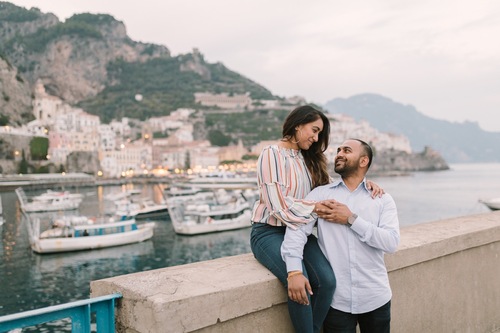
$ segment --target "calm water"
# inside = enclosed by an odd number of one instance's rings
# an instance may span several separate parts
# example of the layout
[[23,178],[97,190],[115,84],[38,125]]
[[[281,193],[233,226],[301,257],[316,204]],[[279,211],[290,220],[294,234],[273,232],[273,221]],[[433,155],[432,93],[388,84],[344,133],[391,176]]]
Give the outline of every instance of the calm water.
[[[168,215],[157,221],[153,239],[142,243],[107,249],[63,254],[53,254],[39,255],[30,251],[27,230],[19,210],[15,192],[0,192],[6,222],[0,228],[2,243],[0,250],[0,315],[8,314],[76,300],[89,298],[90,289],[89,285],[90,281],[113,276],[241,254],[250,252],[249,239],[250,229],[197,236],[177,236],[174,232]],[[481,213],[490,211],[477,200],[481,198],[500,197],[500,164],[453,164],[451,170],[438,172],[416,173],[409,176],[389,177],[379,177],[374,180],[393,196],[397,204],[402,227],[409,225],[452,217]],[[102,198],[105,194],[116,191],[119,187],[78,188],[77,192],[87,194],[80,208],[81,214],[96,215],[104,212],[109,208]],[[161,194],[161,187],[136,185],[146,195],[154,195],[157,200]],[[40,192],[27,192],[28,197],[40,193]],[[41,214],[42,219],[48,216]]]

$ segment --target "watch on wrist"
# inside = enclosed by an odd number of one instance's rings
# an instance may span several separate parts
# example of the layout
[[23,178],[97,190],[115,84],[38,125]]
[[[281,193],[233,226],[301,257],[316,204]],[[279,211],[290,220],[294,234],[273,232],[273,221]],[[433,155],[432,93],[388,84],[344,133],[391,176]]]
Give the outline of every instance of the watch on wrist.
[[347,222],[347,224],[350,228],[356,219],[357,219],[358,215],[356,214],[352,214],[352,215],[348,217]]

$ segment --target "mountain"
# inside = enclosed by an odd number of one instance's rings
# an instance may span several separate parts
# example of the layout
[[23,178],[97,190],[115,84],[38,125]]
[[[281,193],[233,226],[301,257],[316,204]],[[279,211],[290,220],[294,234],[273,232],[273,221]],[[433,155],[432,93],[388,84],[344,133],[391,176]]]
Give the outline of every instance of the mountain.
[[434,119],[419,112],[414,106],[401,104],[381,95],[373,94],[361,94],[346,98],[335,98],[325,104],[324,108],[330,112],[346,114],[357,120],[365,119],[374,127],[380,131],[404,135],[409,138],[413,151],[421,151],[427,146],[431,147],[437,151],[450,163],[473,162],[500,162],[500,132],[488,132],[481,129],[477,123],[470,122],[458,123]]
[[[180,107],[196,107],[193,94],[197,91],[204,92],[236,94],[250,92],[251,97],[257,99],[275,99],[270,91],[245,77],[228,69],[221,63],[212,64],[205,62],[202,54],[197,50],[187,54],[172,57],[167,47],[160,45],[136,42],[128,37],[124,23],[107,14],[76,14],[62,22],[53,14],[46,14],[35,8],[27,9],[5,2],[0,3],[0,68],[9,68],[18,82],[27,82],[32,90],[37,81],[41,80],[49,94],[59,97],[70,104],[84,108],[87,112],[99,115],[104,122],[116,118],[127,117],[143,119],[167,114]],[[8,111],[7,116],[13,123],[30,121]],[[2,86],[18,84],[15,79],[3,82]],[[142,102],[138,104],[134,97],[138,94],[143,96]],[[5,102],[10,98],[4,97]]]

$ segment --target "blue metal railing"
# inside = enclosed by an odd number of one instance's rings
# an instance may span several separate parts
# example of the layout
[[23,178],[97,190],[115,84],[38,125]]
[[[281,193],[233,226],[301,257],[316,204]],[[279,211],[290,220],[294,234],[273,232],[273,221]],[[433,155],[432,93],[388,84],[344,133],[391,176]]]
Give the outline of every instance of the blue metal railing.
[[0,317],[0,332],[36,325],[66,318],[71,318],[72,333],[86,333],[91,332],[91,314],[96,312],[96,327],[98,333],[115,333],[115,321],[114,314],[115,300],[123,297],[118,292],[114,294],[83,300],[48,307],[4,316]]

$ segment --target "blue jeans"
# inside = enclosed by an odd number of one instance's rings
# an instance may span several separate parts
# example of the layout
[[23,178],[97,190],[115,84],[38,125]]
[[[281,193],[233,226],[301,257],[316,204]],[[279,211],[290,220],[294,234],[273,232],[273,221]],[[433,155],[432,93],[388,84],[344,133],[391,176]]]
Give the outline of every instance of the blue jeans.
[[[291,320],[296,332],[299,333],[320,332],[322,326],[331,304],[336,284],[334,273],[329,263],[319,247],[316,236],[310,235],[304,248],[303,259],[303,273],[308,278],[314,294],[310,297],[310,305],[302,305],[293,301],[288,298],[288,307]],[[253,223],[250,242],[252,251],[256,259],[273,273],[283,284],[287,289],[287,272],[286,265],[281,256],[281,245],[284,239],[286,227],[281,227],[273,226],[261,223]]]
[[391,309],[391,300],[388,303],[372,311],[361,314],[353,314],[344,312],[331,308],[326,318],[324,325],[324,333],[356,333],[356,325],[359,323],[361,333],[390,333]]

